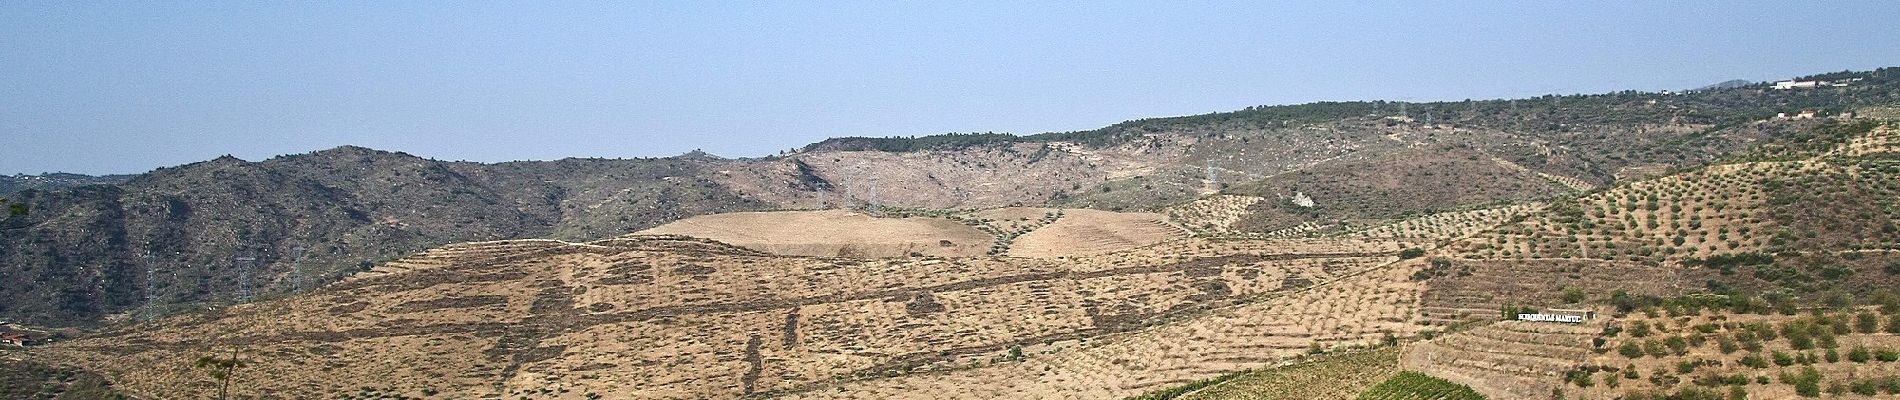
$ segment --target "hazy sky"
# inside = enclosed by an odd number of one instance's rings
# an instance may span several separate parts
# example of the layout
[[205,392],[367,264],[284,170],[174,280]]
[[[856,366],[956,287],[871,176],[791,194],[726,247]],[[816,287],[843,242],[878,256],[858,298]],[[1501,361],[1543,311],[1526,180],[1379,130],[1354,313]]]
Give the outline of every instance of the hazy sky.
[[675,155],[698,147],[723,156],[760,156],[833,136],[885,136],[977,131],[1029,133],[1091,129],[1129,119],[1231,110],[1253,105],[1371,99],[1428,100],[1691,88],[1730,79],[1771,80],[1803,74],[1900,65],[1900,1],[1850,2],[1581,2],[1589,7],[1526,1],[1487,3],[1323,1],[1312,4],[1221,2],[838,2],[443,2],[400,1],[344,2],[0,1],[0,173],[132,173],[231,154],[250,160],[352,144],[442,159],[490,161]]

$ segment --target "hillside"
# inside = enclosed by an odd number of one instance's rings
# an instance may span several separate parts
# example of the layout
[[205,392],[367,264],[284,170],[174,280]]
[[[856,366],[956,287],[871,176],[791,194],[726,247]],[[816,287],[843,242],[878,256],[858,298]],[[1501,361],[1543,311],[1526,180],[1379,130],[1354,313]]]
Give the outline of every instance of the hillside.
[[1564,195],[1731,156],[1766,143],[1800,142],[1817,120],[1775,120],[1773,114],[1815,109],[1828,116],[1895,101],[1900,69],[1829,75],[1829,79],[1860,77],[1852,86],[1778,91],[1758,85],[1675,94],[1630,92],[1507,100],[1420,103],[1338,102],[1252,107],[1232,112],[1130,121],[1096,130],[1020,136],[984,134],[826,140],[781,157],[740,159],[694,156],[653,159],[574,159],[488,164],[431,160],[400,153],[349,147],[251,162],[228,157],[136,175],[121,183],[44,186],[9,194],[37,212],[4,221],[0,254],[0,317],[56,325],[94,325],[103,319],[275,296],[339,279],[349,273],[423,249],[455,242],[520,238],[598,240],[695,216],[731,211],[830,208],[979,209],[1014,206],[1159,212],[1218,192],[1261,199],[1234,211],[1219,233],[1283,237],[1341,233],[1390,219]]
[[[1373,282],[1359,271],[1389,264],[1396,247],[1382,242],[1292,242],[1216,243],[1183,241],[1156,248],[1058,260],[1019,258],[921,258],[878,260],[773,256],[708,241],[669,236],[633,236],[593,242],[501,241],[449,246],[411,256],[305,295],[162,319],[37,349],[27,354],[48,362],[79,365],[111,376],[116,386],[142,395],[168,398],[201,396],[210,382],[188,365],[199,356],[234,350],[248,361],[237,394],[299,392],[328,398],[357,392],[360,386],[405,396],[583,398],[590,393],[611,397],[674,398],[730,398],[748,394],[828,395],[840,388],[880,382],[876,377],[1014,373],[1051,362],[1096,368],[1076,384],[1147,376],[1112,392],[1130,393],[1208,371],[1302,351],[1314,343],[1351,343],[1409,331],[1401,318],[1374,323],[1341,324],[1324,313],[1347,307],[1403,313],[1408,307],[1402,290],[1350,282],[1348,290],[1311,290],[1314,281]],[[1272,299],[1195,325],[1142,331],[1149,323],[1263,296]],[[1165,356],[1170,344],[1206,329],[1250,331],[1194,352]],[[1188,367],[1161,375],[1139,365],[1155,362]],[[1296,311],[1280,311],[1278,304],[1305,304]],[[1099,339],[1138,329],[1126,339]],[[1110,358],[1142,361],[1109,363]]]
[[[1874,385],[1891,369],[1877,363],[1865,366],[1822,363],[1818,371],[1776,361],[1778,369],[1763,360],[1802,355],[1801,365],[1813,365],[1837,345],[1792,344],[1762,350],[1748,327],[1766,325],[1785,333],[1830,325],[1827,341],[1849,346],[1889,346],[1884,317],[1870,309],[1895,310],[1894,283],[1900,281],[1900,238],[1892,228],[1900,217],[1900,204],[1894,201],[1900,174],[1892,124],[1862,122],[1821,125],[1804,132],[1802,141],[1763,147],[1730,161],[1553,201],[1545,212],[1454,242],[1430,255],[1438,270],[1418,277],[1429,285],[1424,303],[1448,320],[1487,321],[1501,308],[1589,307],[1606,317],[1579,327],[1508,321],[1427,342],[1406,355],[1407,366],[1477,388],[1493,398],[1539,396],[1559,391],[1602,397],[1747,393],[1774,398],[1819,396],[1820,387]],[[1819,322],[1791,316],[1804,308],[1819,317]],[[1738,342],[1750,351],[1737,353]]]
[[333,281],[377,263],[445,243],[523,237],[587,237],[630,232],[687,216],[764,207],[701,178],[705,163],[679,160],[581,160],[487,165],[429,160],[398,153],[345,147],[251,163],[230,157],[149,172],[118,185],[92,185],[52,191],[27,190],[8,197],[31,206],[32,213],[8,220],[0,241],[0,318],[56,325],[89,324],[109,314],[130,311],[163,312],[193,304],[234,302],[279,295]]
[[[384,263],[305,293],[126,324],[19,353],[35,364],[99,374],[116,390],[154,398],[202,397],[215,386],[195,359],[236,353],[247,365],[232,386],[240,396],[293,392],[328,398],[778,398],[893,399],[1021,397],[1109,399],[1167,392],[1197,398],[1243,398],[1299,380],[1352,383],[1312,396],[1379,398],[1540,398],[1562,392],[1599,398],[1741,392],[1780,398],[1828,390],[1877,392],[1892,369],[1892,312],[1900,309],[1900,244],[1891,233],[1899,214],[1900,132],[1891,122],[1838,118],[1824,121],[1763,121],[1759,130],[1782,133],[1716,162],[1604,185],[1568,180],[1452,143],[1401,145],[1397,154],[1453,154],[1438,159],[1382,158],[1391,168],[1260,179],[1258,187],[1295,189],[1315,203],[1310,212],[1290,199],[1234,194],[1203,197],[1152,213],[1024,207],[953,210],[900,208],[727,213],[681,220],[640,234],[585,242],[541,239],[480,241],[441,246]],[[1360,202],[1327,202],[1329,187],[1400,190],[1378,176],[1447,171],[1474,185],[1540,180],[1546,185],[1526,201],[1347,196]],[[1550,308],[1584,308],[1597,314],[1582,324],[1498,320],[1501,315]],[[1288,215],[1312,218],[1277,233],[1244,228]],[[880,242],[896,249],[838,256],[850,244],[874,250]]]

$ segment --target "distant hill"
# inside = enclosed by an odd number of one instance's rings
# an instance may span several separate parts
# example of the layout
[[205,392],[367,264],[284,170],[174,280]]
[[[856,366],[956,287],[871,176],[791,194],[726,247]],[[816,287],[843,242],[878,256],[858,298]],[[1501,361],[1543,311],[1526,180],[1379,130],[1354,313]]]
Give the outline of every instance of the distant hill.
[[125,182],[137,175],[111,175],[95,176],[66,173],[47,173],[38,175],[26,175],[0,176],[0,197],[25,190],[53,190],[86,185],[109,185]]
[[224,303],[280,295],[300,286],[312,287],[341,278],[378,262],[446,243],[521,237],[600,237],[634,231],[692,215],[763,208],[765,204],[745,199],[704,178],[707,162],[676,159],[603,160],[589,159],[491,164],[434,161],[405,154],[349,146],[251,163],[230,157],[153,171],[116,185],[90,185],[57,190],[26,190],[9,197],[32,206],[32,214],[7,220],[0,249],[0,317],[49,324],[85,324],[111,313],[143,309],[149,296],[159,312],[196,303]]
[[1734,79],[1713,84],[1693,89],[1695,91],[1702,91],[1740,88],[1756,84],[1756,82],[1739,79]]

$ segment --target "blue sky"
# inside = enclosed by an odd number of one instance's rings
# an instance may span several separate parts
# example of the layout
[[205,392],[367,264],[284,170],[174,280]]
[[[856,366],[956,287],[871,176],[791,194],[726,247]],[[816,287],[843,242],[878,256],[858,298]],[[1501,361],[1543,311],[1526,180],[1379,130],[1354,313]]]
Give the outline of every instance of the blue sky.
[[1476,3],[1331,1],[1310,3],[1150,2],[545,2],[529,5],[494,2],[8,2],[0,10],[0,173],[133,173],[230,154],[252,160],[353,144],[441,159],[482,161],[675,155],[695,148],[726,156],[761,156],[833,136],[887,136],[979,131],[1029,133],[1091,129],[1125,120],[1324,100],[1432,100],[1689,88],[1731,79],[1770,80],[1805,74],[1900,65],[1900,2],[1498,2]]

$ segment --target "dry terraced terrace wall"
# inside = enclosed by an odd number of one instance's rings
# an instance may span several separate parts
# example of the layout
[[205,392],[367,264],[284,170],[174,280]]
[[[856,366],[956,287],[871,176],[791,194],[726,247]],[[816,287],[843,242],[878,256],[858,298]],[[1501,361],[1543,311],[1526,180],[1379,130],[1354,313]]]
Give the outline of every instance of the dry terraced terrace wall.
[[[1107,385],[1116,396],[1215,373],[1259,366],[1311,346],[1369,342],[1388,334],[1408,335],[1418,287],[1383,283],[1410,273],[1411,267],[1379,267],[1395,259],[1396,244],[1364,241],[1177,241],[1118,253],[1054,260],[1011,258],[915,258],[878,260],[773,256],[703,240],[670,236],[632,236],[583,244],[548,241],[504,241],[452,246],[418,255],[304,296],[177,316],[34,351],[35,357],[97,369],[131,392],[162,398],[202,397],[214,389],[192,360],[236,347],[248,364],[233,385],[239,396],[297,392],[327,399],[364,390],[408,396],[582,398],[589,394],[654,398],[735,398],[751,393],[831,394],[841,387],[858,397],[882,397],[882,390],[849,391],[922,377],[980,375],[1061,361],[1075,385]],[[1111,342],[1094,338],[1261,297],[1270,299]],[[1031,361],[1009,361],[1017,345]]]

